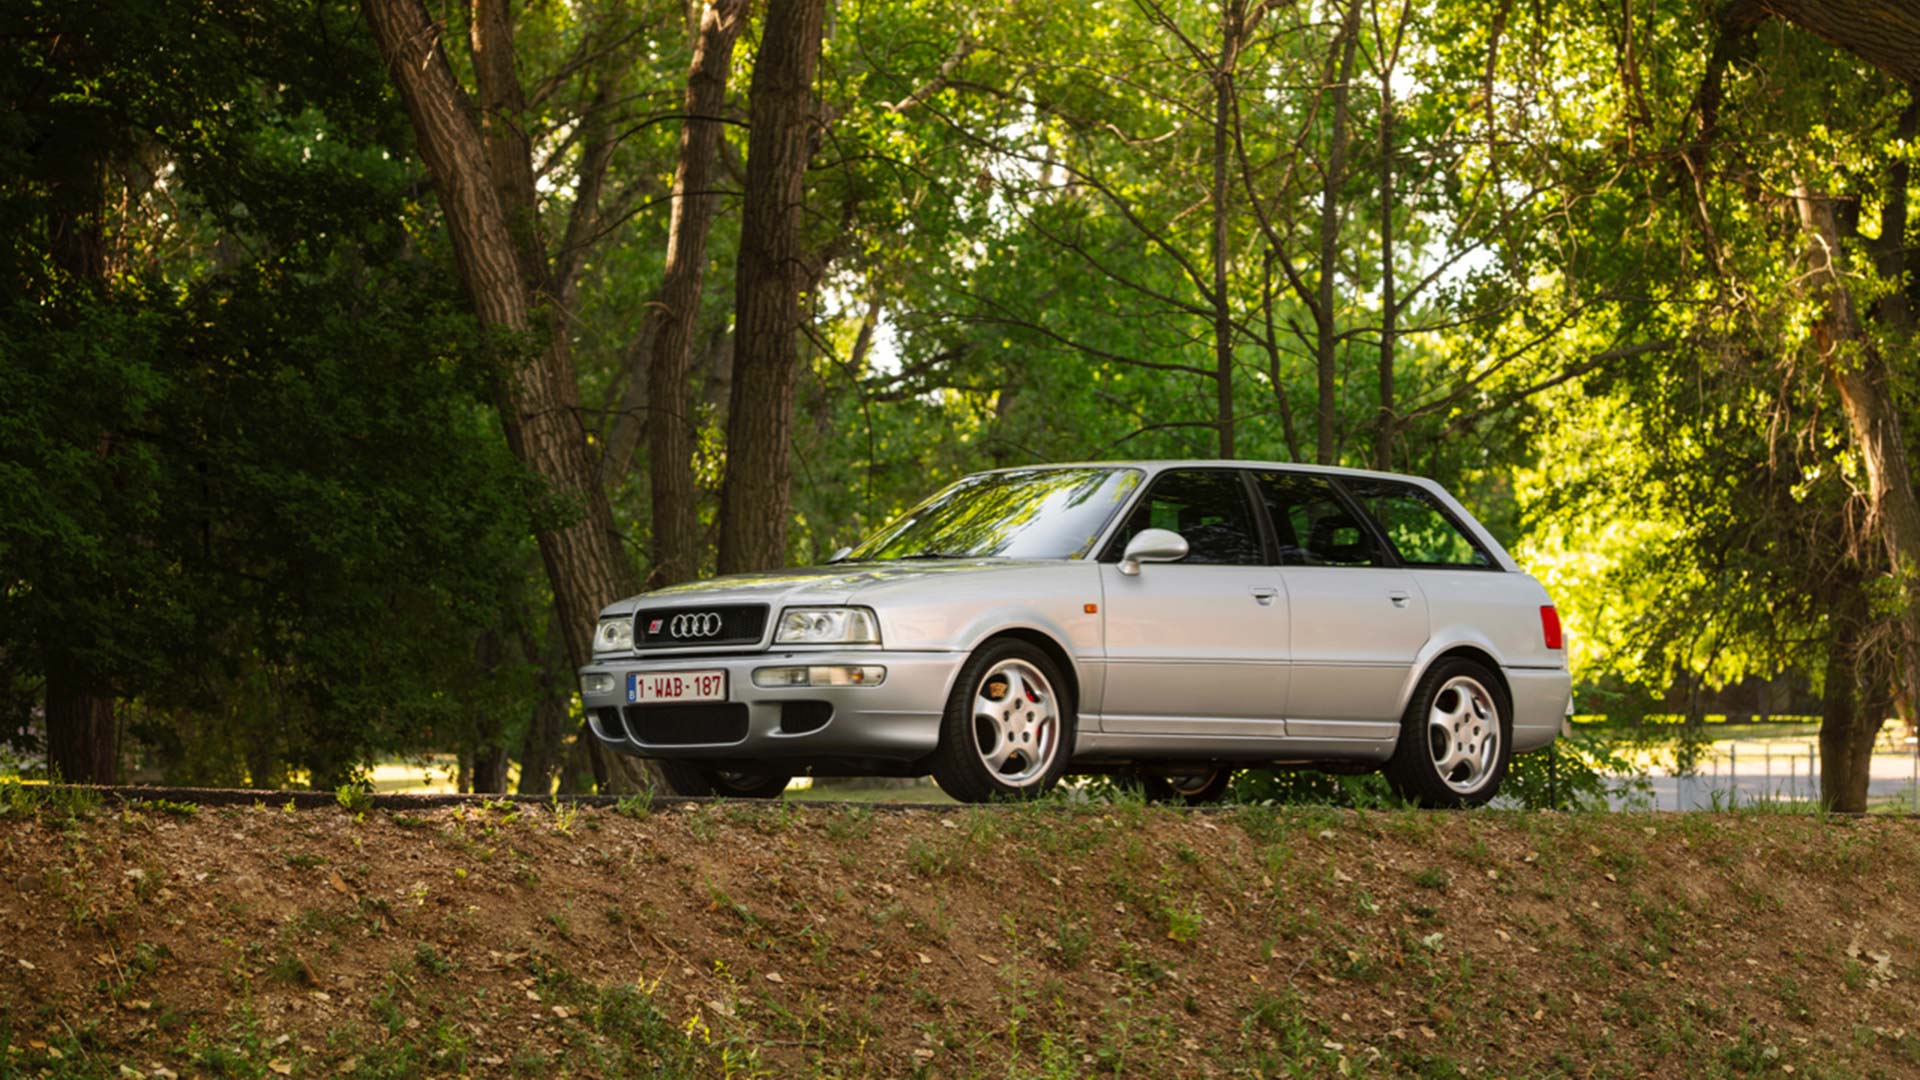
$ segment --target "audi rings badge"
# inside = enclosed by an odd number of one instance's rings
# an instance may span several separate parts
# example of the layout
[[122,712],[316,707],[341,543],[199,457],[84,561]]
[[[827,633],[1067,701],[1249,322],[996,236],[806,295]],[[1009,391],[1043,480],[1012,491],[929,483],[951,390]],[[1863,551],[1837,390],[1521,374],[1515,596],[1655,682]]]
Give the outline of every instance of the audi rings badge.
[[722,616],[717,612],[694,612],[675,614],[669,622],[669,635],[676,639],[710,638],[719,634],[722,628]]

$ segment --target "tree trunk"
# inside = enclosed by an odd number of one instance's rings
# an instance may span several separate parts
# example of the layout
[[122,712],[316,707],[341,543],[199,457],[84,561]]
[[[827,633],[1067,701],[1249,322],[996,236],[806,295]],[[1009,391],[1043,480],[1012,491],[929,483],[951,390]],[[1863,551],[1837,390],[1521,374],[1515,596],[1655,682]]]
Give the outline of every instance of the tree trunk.
[[696,441],[690,383],[693,342],[702,291],[710,228],[719,200],[714,191],[717,149],[724,126],[717,118],[724,109],[728,74],[736,40],[745,19],[747,0],[715,0],[702,17],[686,89],[684,122],[672,192],[673,201],[664,280],[653,315],[646,385],[651,398],[647,425],[654,553],[649,585],[667,585],[694,577],[698,570],[701,541],[697,515],[694,464]]
[[[1896,155],[1890,163],[1882,201],[1880,235],[1869,244],[1879,275],[1894,285],[1877,303],[1874,314],[1878,321],[1906,339],[1910,339],[1916,330],[1912,290],[1914,283],[1909,275],[1907,238],[1908,192],[1911,175],[1909,160],[1905,155]],[[1899,120],[1896,133],[1903,142],[1911,144],[1920,133],[1920,96],[1910,93],[1910,99]]]
[[[480,324],[511,343],[533,339],[532,359],[512,365],[496,396],[511,449],[546,483],[537,537],[569,659],[577,666],[591,660],[591,639],[597,614],[604,604],[634,591],[630,566],[620,548],[604,492],[598,487],[588,452],[568,340],[544,290],[544,253],[527,249],[537,243],[531,206],[503,208],[502,190],[522,191],[520,170],[504,148],[524,142],[501,113],[490,115],[492,155],[442,49],[440,32],[419,0],[363,0],[362,7],[401,95],[444,211],[462,281]],[[475,59],[490,100],[506,110],[511,98],[497,84],[501,64],[511,65],[511,49],[490,39]],[[482,0],[475,14],[492,16],[491,0]],[[506,176],[495,177],[490,156]]]
[[1317,380],[1316,462],[1333,465],[1336,456],[1335,431],[1337,376],[1336,353],[1338,342],[1335,313],[1336,264],[1341,230],[1341,197],[1345,179],[1350,131],[1349,98],[1358,34],[1360,0],[1348,0],[1337,44],[1340,54],[1338,76],[1331,89],[1333,100],[1329,155],[1323,182],[1320,222],[1318,295],[1315,307]]
[[507,792],[508,767],[509,763],[505,748],[500,746],[477,747],[471,757],[471,780],[470,791],[478,793],[496,794]]
[[[118,745],[113,702],[106,681],[70,651],[50,648],[45,658],[44,711],[49,771],[59,780],[75,783],[111,784],[118,782]],[[106,227],[107,176],[105,164],[97,157],[85,156],[70,170],[52,183],[46,242],[53,264],[70,277],[78,293],[98,298],[108,289],[108,247]],[[63,312],[76,323],[81,316],[78,308]],[[102,440],[100,453],[105,456],[107,440]]]
[[1920,686],[1920,590],[1915,577],[1920,573],[1920,503],[1916,498],[1887,363],[1862,322],[1846,282],[1842,241],[1831,199],[1797,184],[1794,195],[1803,226],[1812,238],[1808,282],[1825,311],[1814,329],[1814,339],[1847,413],[1855,446],[1866,465],[1873,522],[1884,545],[1900,596],[1898,620],[1902,632],[1900,683],[1909,690]]
[[67,783],[112,784],[119,782],[118,736],[112,698],[96,693],[100,688],[87,672],[70,664],[64,657],[48,657],[45,690],[45,712],[49,777]]
[[1912,87],[1920,87],[1920,0],[1761,0],[1761,7],[1869,61]]
[[1390,68],[1381,73],[1381,104],[1379,150],[1379,195],[1382,322],[1379,341],[1378,374],[1379,403],[1374,428],[1373,467],[1381,471],[1391,471],[1393,442],[1396,433],[1395,404],[1395,357],[1398,307],[1394,259],[1394,108]]
[[1863,628],[1869,616],[1865,597],[1856,583],[1845,586],[1845,594],[1829,613],[1830,632],[1825,670],[1820,747],[1820,805],[1827,810],[1854,813],[1866,811],[1872,749],[1886,711],[1885,695],[1865,691],[1869,682],[1862,678],[1860,651]]
[[812,82],[821,47],[824,0],[793,0],[770,6],[751,83],[749,155],[741,240],[737,263],[735,360],[727,429],[728,459],[720,513],[719,569],[724,573],[779,567],[786,559],[792,409],[796,374],[795,338],[802,316],[800,292],[808,277],[801,247],[800,226],[804,175],[810,148],[813,107]]
[[[420,152],[440,198],[461,280],[480,324],[513,350],[525,349],[533,355],[513,363],[496,389],[496,401],[511,450],[547,487],[536,498],[537,539],[568,658],[575,668],[590,661],[592,636],[599,610],[608,602],[637,591],[589,452],[564,317],[555,300],[539,231],[527,138],[517,125],[521,101],[503,0],[475,0],[473,31],[475,69],[487,110],[485,136],[442,48],[441,32],[419,0],[362,0],[362,6],[413,126]],[[632,788],[645,782],[640,771],[617,763],[597,743],[586,748],[602,781]],[[503,197],[524,201],[503,206]]]
[[1214,75],[1215,119],[1212,168],[1212,282],[1216,362],[1215,372],[1219,455],[1223,460],[1235,457],[1232,326],[1227,273],[1230,206],[1228,199],[1229,133],[1232,110],[1232,75],[1238,52],[1243,14],[1242,0],[1228,0],[1221,8],[1222,43],[1218,68]]
[[538,671],[539,693],[522,743],[520,777],[517,787],[518,793],[544,796],[552,792],[555,775],[562,765],[565,737],[570,724],[571,681],[563,681],[565,657],[544,654],[530,628],[523,623],[518,629],[523,659]]

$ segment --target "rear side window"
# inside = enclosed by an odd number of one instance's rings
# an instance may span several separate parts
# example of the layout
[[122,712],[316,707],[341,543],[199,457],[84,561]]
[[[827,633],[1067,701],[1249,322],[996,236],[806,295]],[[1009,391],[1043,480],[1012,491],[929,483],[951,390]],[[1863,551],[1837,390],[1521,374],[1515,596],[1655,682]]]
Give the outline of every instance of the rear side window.
[[1453,521],[1432,495],[1421,487],[1400,482],[1368,479],[1344,481],[1348,490],[1375,520],[1404,563],[1413,566],[1438,567],[1488,568],[1494,565],[1489,555]]
[[1131,537],[1150,527],[1178,532],[1189,544],[1189,555],[1181,562],[1191,564],[1257,565],[1265,562],[1261,542],[1241,478],[1233,471],[1213,469],[1172,471],[1159,476],[1131,513],[1109,547],[1106,558],[1117,561]]
[[1282,565],[1368,567],[1382,564],[1374,538],[1324,477],[1291,472],[1262,472],[1255,475],[1278,539]]

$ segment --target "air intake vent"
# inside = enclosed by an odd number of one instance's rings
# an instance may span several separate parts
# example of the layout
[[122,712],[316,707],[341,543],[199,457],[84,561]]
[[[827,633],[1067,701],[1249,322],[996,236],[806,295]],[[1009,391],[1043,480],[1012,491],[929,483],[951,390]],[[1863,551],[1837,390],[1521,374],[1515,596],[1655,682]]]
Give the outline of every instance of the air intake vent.
[[696,745],[737,743],[745,739],[749,726],[749,709],[744,703],[724,703],[637,705],[623,707],[624,718],[631,737],[639,743],[655,745]]
[[818,730],[826,725],[833,716],[833,705],[824,701],[783,701],[780,706],[780,733],[787,735],[805,734]]

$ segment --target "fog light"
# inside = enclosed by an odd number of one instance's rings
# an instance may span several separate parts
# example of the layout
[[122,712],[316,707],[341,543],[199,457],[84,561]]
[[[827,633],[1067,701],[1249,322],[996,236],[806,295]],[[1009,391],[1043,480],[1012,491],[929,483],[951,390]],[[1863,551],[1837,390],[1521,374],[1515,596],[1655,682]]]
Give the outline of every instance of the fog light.
[[772,667],[754,669],[752,679],[755,685],[762,688],[860,686],[874,686],[884,682],[886,671],[885,667],[868,665],[816,665],[812,666]]
[[590,673],[581,676],[581,685],[583,694],[604,694],[613,691],[615,684],[614,675],[602,673]]

